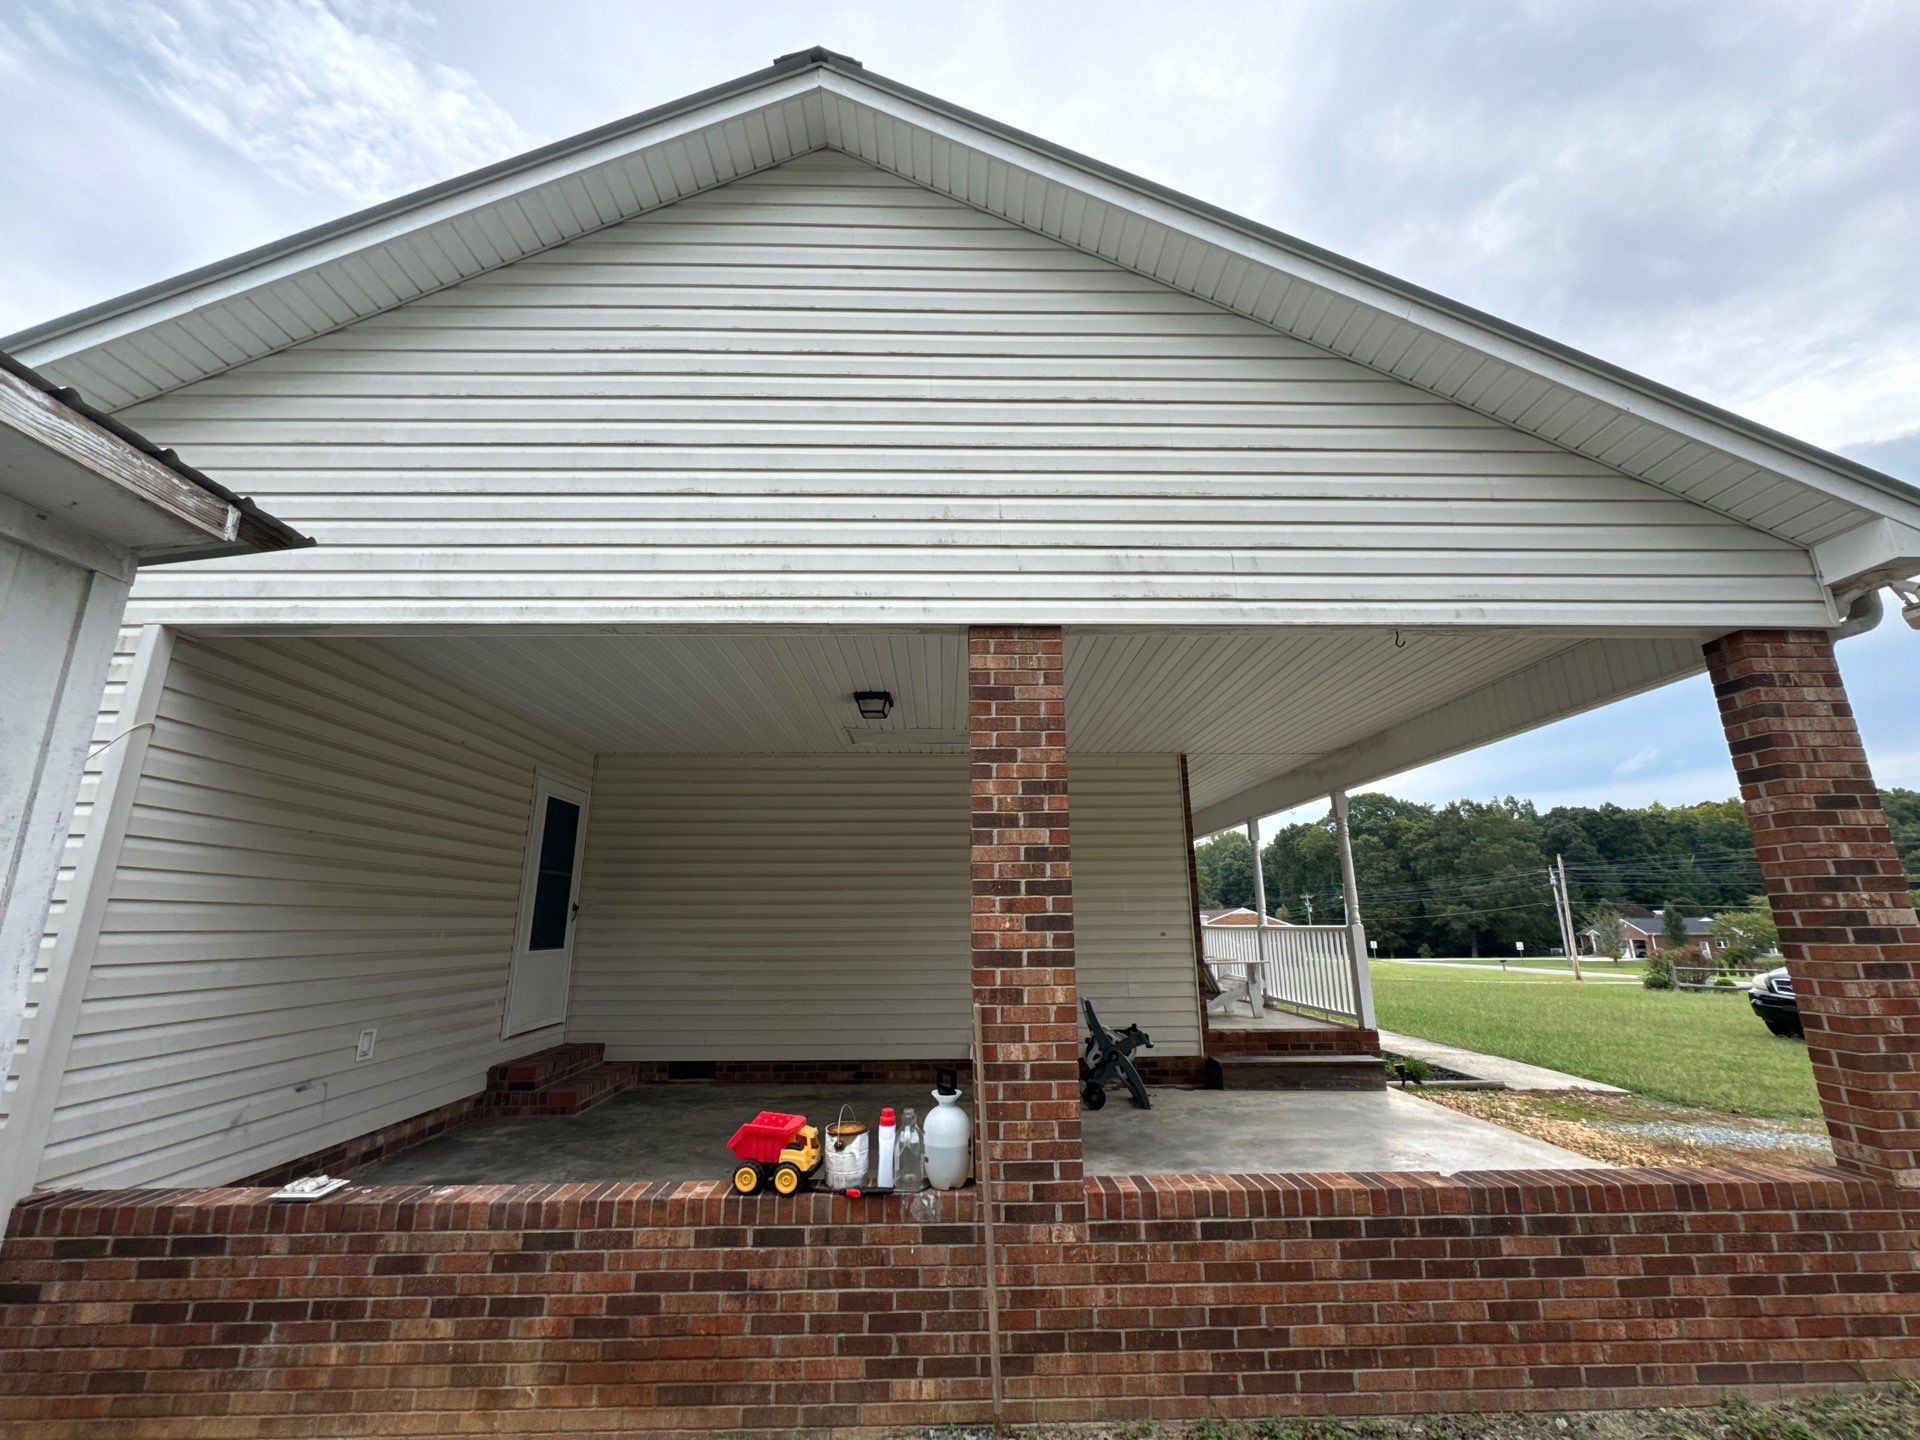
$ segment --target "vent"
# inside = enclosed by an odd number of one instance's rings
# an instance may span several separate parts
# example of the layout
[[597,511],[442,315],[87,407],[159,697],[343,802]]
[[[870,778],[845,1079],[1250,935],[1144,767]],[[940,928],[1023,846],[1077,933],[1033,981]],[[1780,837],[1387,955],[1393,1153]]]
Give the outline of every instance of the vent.
[[848,727],[844,732],[849,746],[870,749],[963,749],[967,743],[967,732],[962,729],[909,728],[875,729]]

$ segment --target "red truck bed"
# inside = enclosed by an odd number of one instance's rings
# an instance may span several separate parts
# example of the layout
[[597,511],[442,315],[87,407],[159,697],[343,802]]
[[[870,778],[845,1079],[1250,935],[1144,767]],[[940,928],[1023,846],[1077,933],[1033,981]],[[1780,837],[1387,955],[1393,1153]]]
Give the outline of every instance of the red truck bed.
[[729,1148],[738,1159],[768,1165],[777,1160],[781,1152],[806,1123],[805,1116],[773,1112],[762,1112],[752,1120],[742,1125],[729,1142]]

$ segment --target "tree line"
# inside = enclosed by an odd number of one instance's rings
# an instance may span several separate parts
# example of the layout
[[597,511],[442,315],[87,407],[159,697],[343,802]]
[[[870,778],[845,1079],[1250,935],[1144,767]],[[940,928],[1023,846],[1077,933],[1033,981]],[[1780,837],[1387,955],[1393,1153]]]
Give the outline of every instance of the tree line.
[[[1539,813],[1531,802],[1509,798],[1434,806],[1369,792],[1349,799],[1354,857],[1363,920],[1381,955],[1512,953],[1517,942],[1536,955],[1558,947],[1560,936],[1546,873],[1556,856],[1563,859],[1577,924],[1611,906],[1632,914],[1663,908],[1705,916],[1742,907],[1763,888],[1742,804],[1732,799],[1675,807],[1563,806]],[[1262,849],[1269,914],[1298,923],[1336,923],[1344,918],[1338,849],[1330,811],[1319,819],[1283,827]],[[1200,895],[1205,908],[1253,905],[1252,847],[1243,832],[1229,831],[1210,838],[1195,849]],[[1920,791],[1893,789],[1882,794],[1910,878],[1920,878]]]

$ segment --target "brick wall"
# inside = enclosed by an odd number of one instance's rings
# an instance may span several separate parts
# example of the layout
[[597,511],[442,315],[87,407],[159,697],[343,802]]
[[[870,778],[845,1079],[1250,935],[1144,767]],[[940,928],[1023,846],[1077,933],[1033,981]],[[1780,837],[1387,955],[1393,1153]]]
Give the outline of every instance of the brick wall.
[[1350,1027],[1246,1030],[1219,1028],[1222,1017],[1214,1017],[1204,1038],[1208,1056],[1364,1055],[1379,1056],[1381,1047],[1377,1030]]
[[[0,1265],[0,1435],[48,1440],[245,1440],[317,1436],[576,1435],[979,1422],[989,1405],[978,1235],[971,1192],[945,1195],[932,1223],[911,1222],[899,1200],[734,1198],[717,1182],[370,1190],[304,1207],[266,1204],[263,1190],[90,1193],[35,1201],[17,1211]],[[1910,1373],[1920,1356],[1920,1282],[1898,1192],[1831,1171],[1697,1170],[1374,1176],[1130,1177],[1087,1182],[1085,1236],[1064,1241],[1032,1228],[1002,1256],[1002,1329],[1008,1419],[1017,1422],[1703,1403],[1738,1385],[1825,1387]]]
[[971,811],[971,952],[973,997],[981,1012],[983,1116],[1001,1218],[1014,1225],[1078,1225],[1085,1220],[1078,1069],[1079,1028],[1075,969],[1062,642],[1059,627],[972,627],[969,632],[969,742]]
[[1843,1165],[1901,1184],[1920,1187],[1920,926],[1827,635],[1818,631],[1733,633],[1706,646],[1706,655],[1780,940],[1793,979],[1815,1077],[1837,1157]]

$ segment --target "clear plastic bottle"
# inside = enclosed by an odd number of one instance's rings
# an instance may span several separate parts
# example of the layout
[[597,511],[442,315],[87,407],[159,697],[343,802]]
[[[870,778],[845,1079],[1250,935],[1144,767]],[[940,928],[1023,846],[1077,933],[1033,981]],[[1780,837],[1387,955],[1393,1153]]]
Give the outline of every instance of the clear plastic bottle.
[[926,1189],[925,1155],[922,1132],[916,1111],[911,1106],[901,1109],[898,1125],[894,1186],[895,1192],[912,1193]]

